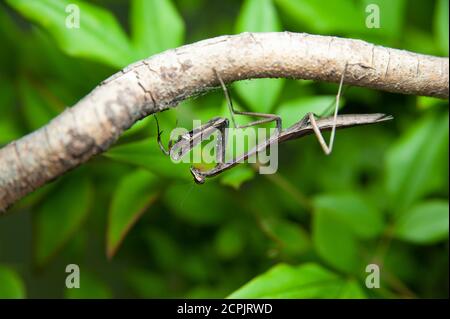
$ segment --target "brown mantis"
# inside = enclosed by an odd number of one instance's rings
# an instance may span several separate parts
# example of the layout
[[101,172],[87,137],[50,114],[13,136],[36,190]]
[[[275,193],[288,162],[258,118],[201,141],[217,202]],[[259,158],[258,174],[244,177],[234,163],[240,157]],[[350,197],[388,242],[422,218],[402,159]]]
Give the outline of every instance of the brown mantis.
[[[368,114],[358,114],[338,115],[339,103],[342,88],[347,64],[346,64],[341,77],[335,104],[334,115],[329,117],[316,119],[316,115],[311,112],[306,114],[301,120],[284,130],[282,128],[282,120],[278,115],[270,114],[238,111],[234,109],[227,87],[217,71],[214,71],[224,92],[234,128],[245,128],[265,123],[276,122],[275,132],[270,137],[247,152],[228,161],[225,161],[225,148],[227,139],[226,131],[229,126],[229,119],[221,117],[216,117],[204,124],[180,136],[176,141],[170,140],[167,151],[161,143],[161,133],[158,122],[155,115],[158,132],[158,142],[162,151],[176,161],[192,150],[195,146],[211,136],[215,132],[219,132],[216,143],[216,166],[211,169],[206,171],[202,171],[194,167],[190,169],[196,183],[203,184],[206,178],[215,176],[241,163],[253,155],[265,150],[274,143],[279,143],[299,138],[311,134],[315,134],[325,154],[328,155],[332,152],[336,129],[345,128],[360,125],[377,123],[390,120],[394,117],[380,113]],[[234,114],[261,117],[264,118],[244,125],[236,125]],[[328,145],[327,145],[321,132],[326,130],[331,130],[330,140]]]

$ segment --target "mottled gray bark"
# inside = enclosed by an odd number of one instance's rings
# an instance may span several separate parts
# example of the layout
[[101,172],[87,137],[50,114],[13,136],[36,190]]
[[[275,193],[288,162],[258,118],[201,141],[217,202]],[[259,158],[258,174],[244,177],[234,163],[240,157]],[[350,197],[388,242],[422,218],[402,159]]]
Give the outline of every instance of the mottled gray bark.
[[347,84],[398,93],[448,98],[449,72],[449,58],[433,57],[374,45],[363,41],[333,37],[284,32],[280,33],[248,33],[232,36],[223,36],[202,41],[164,52],[133,64],[104,81],[89,94],[72,107],[67,109],[44,127],[0,149],[0,211],[4,211],[17,200],[56,177],[88,160],[93,156],[106,150],[117,140],[121,133],[137,121],[151,114],[174,106],[180,101],[219,85],[213,71],[215,67],[226,82],[253,78],[280,77],[321,81],[338,82],[345,63],[349,63],[345,78]]

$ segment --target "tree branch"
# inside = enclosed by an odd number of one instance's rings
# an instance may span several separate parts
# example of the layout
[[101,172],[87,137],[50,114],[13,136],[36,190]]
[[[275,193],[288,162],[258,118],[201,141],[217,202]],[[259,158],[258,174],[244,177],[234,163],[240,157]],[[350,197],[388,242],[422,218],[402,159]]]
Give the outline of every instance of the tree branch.
[[232,36],[223,36],[202,41],[164,52],[133,64],[105,80],[89,94],[72,107],[67,109],[44,127],[0,149],[0,211],[4,211],[17,200],[34,190],[109,148],[125,130],[137,121],[149,115],[174,106],[180,101],[219,85],[212,68],[218,69],[225,82],[254,78],[278,77],[338,82],[345,63],[349,63],[344,81],[348,84],[399,93],[431,96],[448,99],[449,75],[449,59],[418,54],[374,45],[363,41],[333,37],[284,32],[280,33],[248,33]]

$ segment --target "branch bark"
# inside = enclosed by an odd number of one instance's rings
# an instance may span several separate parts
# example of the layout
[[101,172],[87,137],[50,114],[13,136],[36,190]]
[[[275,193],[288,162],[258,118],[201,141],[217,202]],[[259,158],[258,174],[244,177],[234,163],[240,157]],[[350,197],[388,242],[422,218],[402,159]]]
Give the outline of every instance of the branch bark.
[[178,102],[219,85],[213,71],[214,67],[227,83],[250,78],[280,77],[334,82],[338,82],[345,63],[349,63],[344,81],[348,84],[399,93],[430,96],[448,99],[449,77],[449,59],[430,56],[378,46],[359,40],[285,32],[281,33],[245,33],[233,36],[223,36],[202,41],[164,52],[132,64],[99,84],[93,91],[72,107],[67,109],[44,127],[7,145],[0,150],[0,211],[4,211],[17,200],[46,183],[85,162],[95,155],[105,151],[117,140],[121,133],[137,121],[151,114],[176,106]]

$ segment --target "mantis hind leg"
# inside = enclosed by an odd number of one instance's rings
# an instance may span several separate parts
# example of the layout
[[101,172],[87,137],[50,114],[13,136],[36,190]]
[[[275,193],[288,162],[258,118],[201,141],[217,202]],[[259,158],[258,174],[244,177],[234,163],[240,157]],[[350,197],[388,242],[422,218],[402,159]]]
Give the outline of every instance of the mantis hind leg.
[[336,126],[339,107],[340,98],[346,70],[347,68],[347,64],[346,62],[340,81],[337,95],[336,96],[335,108],[333,118],[333,123],[330,137],[329,144],[327,145],[321,132],[316,122],[315,116],[312,112],[307,114],[309,121],[318,140],[325,154],[327,155],[331,154],[335,138]]
[[[266,123],[276,122],[276,133],[279,134],[282,129],[282,120],[278,115],[272,114],[253,112],[239,111],[235,110],[232,101],[231,97],[227,88],[223,80],[217,71],[213,69],[219,81],[224,93],[230,113],[231,118],[234,128],[245,128],[254,126]],[[239,115],[243,115],[259,117],[265,118],[260,120],[254,121],[244,125],[237,125],[234,116],[235,114]]]

